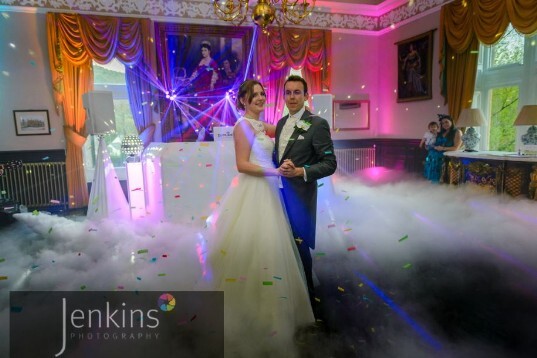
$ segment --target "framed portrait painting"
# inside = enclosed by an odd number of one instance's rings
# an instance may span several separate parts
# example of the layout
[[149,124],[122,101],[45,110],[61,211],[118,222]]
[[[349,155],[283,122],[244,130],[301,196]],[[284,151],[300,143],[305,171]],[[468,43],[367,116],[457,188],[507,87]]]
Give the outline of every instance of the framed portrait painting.
[[14,117],[16,136],[39,135],[51,135],[50,127],[50,123],[49,119],[48,110],[13,110]]
[[232,99],[243,79],[251,76],[251,70],[248,65],[248,54],[251,45],[253,32],[251,28],[245,27],[208,26],[169,23],[156,23],[158,79],[161,85],[160,102],[162,138],[164,142],[177,141],[189,141],[212,140],[212,127],[224,124],[233,125],[236,119]]
[[432,98],[432,91],[431,87],[432,81],[432,64],[433,36],[434,30],[425,33],[396,43],[397,47],[398,65],[397,90],[397,102],[407,102],[412,101],[427,100]]

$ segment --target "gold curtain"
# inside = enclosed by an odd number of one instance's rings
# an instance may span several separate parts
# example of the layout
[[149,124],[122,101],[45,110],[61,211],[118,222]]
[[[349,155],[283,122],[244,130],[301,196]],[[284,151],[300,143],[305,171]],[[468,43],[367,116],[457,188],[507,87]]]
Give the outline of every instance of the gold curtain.
[[448,106],[449,112],[456,121],[462,109],[471,107],[471,103],[474,91],[478,56],[479,40],[487,45],[492,45],[502,37],[510,22],[517,31],[523,34],[531,34],[537,31],[537,1],[533,0],[457,0],[442,7],[440,18],[440,55],[443,95]]
[[283,85],[291,67],[295,69],[302,69],[304,77],[308,84],[309,94],[316,94],[330,90],[331,83],[330,68],[331,30],[284,28],[273,27],[268,29],[269,35],[259,34],[256,43],[256,66],[258,78],[267,85],[267,103],[274,103],[273,111],[265,113],[265,119],[271,123],[276,123],[281,117],[281,109],[284,103],[283,92]]
[[105,63],[116,57],[126,64],[136,64],[143,56],[142,48],[141,19],[117,18],[99,16],[55,13],[47,13],[47,29],[50,67],[52,75],[54,98],[57,110],[62,109],[64,118],[64,132],[66,139],[66,159],[67,181],[70,208],[78,208],[88,206],[88,194],[83,165],[82,148],[85,141],[85,113],[82,102],[82,94],[93,89],[92,59]]

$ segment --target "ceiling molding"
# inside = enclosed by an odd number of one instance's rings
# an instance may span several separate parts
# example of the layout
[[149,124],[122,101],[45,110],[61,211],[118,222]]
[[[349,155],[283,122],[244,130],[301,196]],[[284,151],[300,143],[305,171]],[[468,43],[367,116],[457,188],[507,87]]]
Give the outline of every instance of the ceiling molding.
[[[108,15],[138,17],[148,17],[160,21],[187,23],[199,23],[228,25],[230,24],[216,19],[213,9],[212,0],[46,0],[0,0],[0,11],[49,12],[70,12]],[[316,10],[297,27],[310,28],[325,28],[343,32],[357,32],[370,35],[376,35],[387,32],[399,23],[406,23],[410,19],[430,12],[454,0],[387,0],[377,5],[352,4],[337,2],[321,1],[317,1]],[[245,26],[254,26],[249,18]]]

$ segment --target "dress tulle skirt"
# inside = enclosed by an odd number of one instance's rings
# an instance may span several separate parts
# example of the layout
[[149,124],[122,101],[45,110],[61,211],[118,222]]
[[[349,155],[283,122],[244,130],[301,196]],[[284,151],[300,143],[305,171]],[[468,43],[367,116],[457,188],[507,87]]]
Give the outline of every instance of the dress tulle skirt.
[[268,177],[256,177],[240,174],[233,181],[210,220],[214,231],[209,242],[209,262],[213,276],[212,280],[214,289],[225,291],[225,331],[226,357],[236,357],[293,356],[293,335],[298,327],[315,322],[308,295],[302,266],[279,195],[276,178]]

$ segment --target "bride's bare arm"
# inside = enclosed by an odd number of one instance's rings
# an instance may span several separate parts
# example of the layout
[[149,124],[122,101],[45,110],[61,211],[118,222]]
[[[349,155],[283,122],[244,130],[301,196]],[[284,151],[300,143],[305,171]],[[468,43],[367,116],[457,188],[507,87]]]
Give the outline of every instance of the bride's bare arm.
[[279,175],[277,168],[268,168],[257,165],[249,161],[253,140],[255,140],[255,134],[251,124],[244,120],[234,127],[234,141],[236,160],[237,170],[242,173],[254,176],[275,176]]
[[276,136],[275,135],[276,126],[265,122],[263,122],[264,128],[266,132],[267,135],[272,138]]

